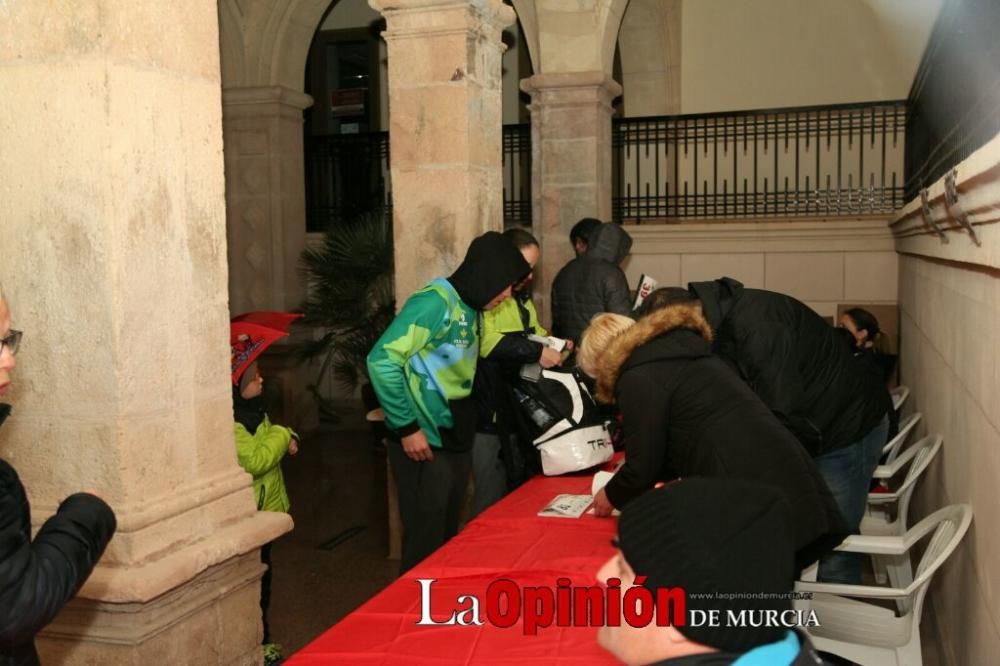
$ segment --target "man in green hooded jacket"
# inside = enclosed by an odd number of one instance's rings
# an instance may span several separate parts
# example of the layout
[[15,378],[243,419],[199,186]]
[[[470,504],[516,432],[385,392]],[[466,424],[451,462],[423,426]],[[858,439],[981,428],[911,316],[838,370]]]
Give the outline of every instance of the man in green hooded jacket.
[[471,448],[475,432],[476,408],[470,397],[479,349],[479,312],[491,309],[510,296],[512,284],[526,276],[531,269],[509,239],[496,232],[489,232],[473,240],[461,265],[450,277],[435,279],[412,295],[368,355],[368,367],[372,385],[385,413],[386,425],[399,441],[391,441],[386,450],[397,484],[403,531],[401,571],[405,572],[457,533],[459,515],[471,468]]

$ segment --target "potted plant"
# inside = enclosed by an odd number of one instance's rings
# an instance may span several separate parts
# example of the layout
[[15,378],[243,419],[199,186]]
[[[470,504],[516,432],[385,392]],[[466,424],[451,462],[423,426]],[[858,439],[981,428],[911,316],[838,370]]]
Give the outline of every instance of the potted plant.
[[332,400],[323,394],[324,381],[330,371],[340,385],[352,393],[361,387],[361,395],[367,410],[377,408],[377,401],[369,382],[366,361],[367,354],[394,317],[393,243],[391,221],[384,210],[376,209],[325,232],[322,242],[303,251],[301,261],[309,293],[301,307],[304,316],[303,323],[326,331],[320,339],[303,344],[301,351],[306,358],[323,358],[315,383],[308,387],[317,400],[321,416],[336,417]]

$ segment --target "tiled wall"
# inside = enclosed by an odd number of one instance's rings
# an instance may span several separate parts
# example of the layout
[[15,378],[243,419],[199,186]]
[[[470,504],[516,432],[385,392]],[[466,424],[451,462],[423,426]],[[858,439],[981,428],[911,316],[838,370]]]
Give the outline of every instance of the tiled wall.
[[967,537],[932,582],[923,619],[925,630],[935,622],[941,656],[951,666],[998,663],[1000,652],[1000,466],[1000,350],[996,337],[1000,326],[1000,225],[993,222],[1000,203],[1000,136],[958,166],[960,203],[975,226],[981,245],[976,245],[943,204],[943,188],[940,182],[930,188],[930,215],[947,229],[947,244],[928,232],[917,201],[906,206],[893,226],[899,252],[899,291],[902,382],[913,389],[904,412],[921,411],[924,417],[916,435],[933,432],[943,435],[943,448],[915,492],[913,522],[948,504],[969,503],[974,511],[974,520]]
[[922,432],[940,432],[944,439],[942,452],[916,491],[916,517],[922,517],[945,505],[970,502],[976,515],[966,541],[932,584],[930,599],[937,614],[943,655],[950,664],[993,664],[1000,649],[997,622],[1000,618],[1000,558],[1000,494],[996,493],[1000,477],[1000,378],[996,333],[1000,324],[1000,276],[934,263],[918,257],[900,258],[900,294],[902,357],[902,382],[913,388],[907,411],[923,412]]

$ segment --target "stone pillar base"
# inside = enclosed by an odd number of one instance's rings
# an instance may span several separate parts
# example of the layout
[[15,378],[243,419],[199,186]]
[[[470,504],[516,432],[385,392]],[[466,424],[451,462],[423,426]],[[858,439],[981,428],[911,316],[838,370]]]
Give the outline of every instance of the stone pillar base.
[[[221,664],[246,665],[262,663],[261,643],[263,630],[259,611],[260,595],[259,579],[265,570],[256,550],[210,568],[186,584],[147,603],[127,604],[110,604],[82,599],[74,601],[38,638],[37,644],[42,664],[100,664],[110,666],[160,664]],[[247,620],[256,612],[256,622]]]
[[274,539],[291,528],[291,518],[285,513],[258,512],[254,517],[220,529],[213,536],[146,565],[127,569],[99,568],[80,593],[38,637],[37,644],[42,664],[88,664],[145,666],[149,664],[261,664],[262,658],[261,643],[263,632],[260,609],[260,579],[266,568],[261,564],[258,546]]

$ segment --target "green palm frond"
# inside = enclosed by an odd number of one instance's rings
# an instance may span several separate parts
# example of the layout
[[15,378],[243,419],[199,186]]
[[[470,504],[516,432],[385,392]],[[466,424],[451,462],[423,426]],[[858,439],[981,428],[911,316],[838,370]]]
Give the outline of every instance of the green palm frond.
[[304,316],[303,323],[327,329],[327,333],[318,341],[301,344],[299,351],[305,358],[326,355],[316,384],[321,385],[326,372],[331,371],[342,386],[353,391],[362,380],[367,380],[366,355],[395,315],[392,223],[384,211],[378,210],[363,215],[350,223],[326,232],[321,243],[304,250],[301,257],[301,270],[308,286],[308,295],[301,307]]

